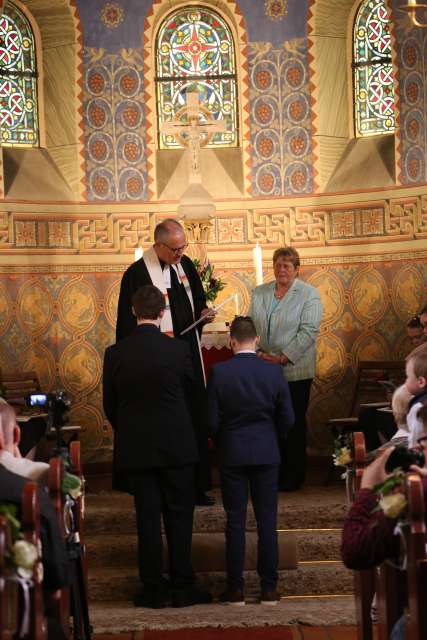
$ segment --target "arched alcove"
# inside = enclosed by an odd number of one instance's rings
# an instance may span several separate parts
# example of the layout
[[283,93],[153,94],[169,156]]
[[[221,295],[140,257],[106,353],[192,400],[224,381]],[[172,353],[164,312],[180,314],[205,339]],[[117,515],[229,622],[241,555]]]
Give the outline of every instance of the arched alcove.
[[158,137],[156,111],[155,70],[155,47],[157,32],[162,21],[171,10],[184,6],[204,6],[212,9],[224,17],[232,32],[235,45],[239,110],[239,145],[235,148],[204,149],[202,159],[202,172],[204,185],[216,198],[235,197],[251,194],[251,166],[250,141],[248,71],[247,62],[247,35],[243,17],[235,0],[195,1],[185,2],[181,0],[168,3],[160,3],[155,0],[147,15],[144,30],[144,77],[146,97],[147,147],[148,173],[149,189],[151,196],[168,200],[178,199],[182,191],[182,185],[187,183],[187,167],[182,149],[162,150],[158,148]]
[[[356,139],[354,135],[353,118],[353,95],[351,65],[352,59],[352,41],[354,17],[361,0],[311,0],[308,18],[308,34],[310,69],[314,139],[314,164],[318,192],[337,191],[395,185],[398,159],[396,150],[397,146],[395,134]],[[392,58],[396,83],[396,59],[392,26]],[[369,173],[363,170],[369,162]],[[396,103],[397,121],[398,119],[398,103]]]
[[39,111],[40,149],[3,149],[3,168],[5,183],[5,197],[15,199],[43,199],[82,200],[85,196],[85,184],[82,109],[82,37],[78,13],[74,0],[49,0],[49,8],[47,12],[45,0],[12,0],[23,11],[30,22],[35,35],[39,70]]

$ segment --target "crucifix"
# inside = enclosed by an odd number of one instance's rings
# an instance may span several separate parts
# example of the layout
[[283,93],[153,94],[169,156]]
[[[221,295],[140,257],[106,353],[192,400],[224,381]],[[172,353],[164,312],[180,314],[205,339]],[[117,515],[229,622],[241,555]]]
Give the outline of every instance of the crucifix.
[[[188,147],[189,169],[189,180],[190,184],[201,183],[201,177],[200,154],[201,147],[206,145],[212,137],[214,133],[226,131],[226,124],[224,120],[217,121],[210,117],[209,112],[199,104],[199,96],[198,91],[186,92],[186,106],[179,110],[174,119],[161,125],[161,132],[166,134],[173,135],[183,146]],[[186,112],[187,118],[187,122],[183,122],[179,119]],[[201,122],[199,116],[201,114],[205,115],[206,120]]]

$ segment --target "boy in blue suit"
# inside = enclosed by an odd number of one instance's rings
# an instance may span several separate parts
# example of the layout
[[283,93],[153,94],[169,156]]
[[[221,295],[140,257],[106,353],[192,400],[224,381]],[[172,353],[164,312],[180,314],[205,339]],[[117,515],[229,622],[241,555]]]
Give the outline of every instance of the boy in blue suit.
[[295,421],[289,389],[280,366],[266,362],[257,357],[256,350],[259,339],[251,317],[236,317],[230,328],[230,339],[234,357],[213,367],[208,384],[208,391],[211,432],[219,451],[223,504],[227,515],[226,542],[227,588],[221,598],[224,603],[244,605],[244,583],[243,576],[245,553],[245,525],[249,487],[258,528],[258,569],[261,585],[261,604],[275,604],[281,599],[277,591],[278,565],[277,520],[278,473],[280,462],[279,439],[284,439]]

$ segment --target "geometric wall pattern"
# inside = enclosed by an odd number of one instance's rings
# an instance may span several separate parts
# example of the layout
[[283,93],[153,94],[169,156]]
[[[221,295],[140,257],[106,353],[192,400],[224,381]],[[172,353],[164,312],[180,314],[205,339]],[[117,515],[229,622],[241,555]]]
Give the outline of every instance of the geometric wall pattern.
[[253,194],[260,196],[277,196],[291,194],[307,193],[312,192],[311,115],[307,76],[307,40],[302,38],[285,44],[279,49],[267,49],[253,45],[249,47],[251,133],[253,150]]
[[420,183],[426,181],[426,155],[427,149],[426,132],[427,103],[425,89],[427,78],[427,37],[423,29],[411,28],[410,20],[405,16],[397,17],[397,28],[400,43],[399,60],[400,110],[401,177],[402,184]]
[[[427,238],[427,195],[410,197],[372,200],[366,204],[277,206],[266,209],[263,204],[253,201],[251,208],[218,213],[212,224],[208,245],[223,247],[261,243],[273,248],[285,244],[291,244],[296,247],[312,247],[345,246],[350,243],[367,241],[390,242]],[[0,212],[0,250],[25,249],[28,254],[55,253],[60,249],[75,255],[103,255],[107,252],[126,254],[131,254],[137,246],[149,243],[155,226],[161,219],[154,211],[143,213],[115,212],[97,213],[87,211],[83,214],[65,215],[58,213],[45,213],[42,218],[37,214],[13,212]],[[175,215],[172,208],[169,215]]]
[[103,50],[86,49],[84,58],[86,67],[84,104],[88,194],[88,200],[97,201],[107,200],[130,201],[147,199],[147,188],[143,87],[141,54],[138,50],[128,51],[124,49],[118,54],[106,54]]

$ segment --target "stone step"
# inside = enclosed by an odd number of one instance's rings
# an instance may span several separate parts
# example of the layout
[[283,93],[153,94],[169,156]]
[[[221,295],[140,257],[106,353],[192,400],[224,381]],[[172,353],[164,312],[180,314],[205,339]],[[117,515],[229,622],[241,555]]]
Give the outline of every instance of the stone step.
[[[306,530],[289,530],[279,531],[279,544],[281,561],[280,568],[288,568],[295,555],[301,560],[340,560],[340,552],[341,531],[337,529],[308,529]],[[114,535],[92,536],[86,537],[86,545],[87,553],[91,568],[119,566],[123,567],[135,565],[137,556],[137,538],[135,534],[126,536],[116,534]],[[193,563],[195,571],[224,570],[224,534],[208,534],[194,533],[193,538],[193,544],[194,554]],[[247,532],[246,537],[247,556],[252,553],[251,563],[247,568],[256,569],[255,558],[256,532]],[[208,543],[210,548],[205,548]]]
[[[348,571],[339,561],[318,562],[301,562],[296,570],[280,570],[278,588],[283,596],[306,596],[340,594],[352,594],[353,584],[352,572]],[[89,591],[90,599],[96,602],[112,600],[121,601],[129,601],[140,586],[135,567],[130,570],[113,567],[113,568],[89,569]],[[219,572],[197,573],[197,580],[198,584],[210,590],[216,599],[225,588],[226,580],[225,573]],[[245,592],[248,600],[256,600],[259,596],[259,580],[256,571],[245,571]]]
[[[340,528],[344,519],[347,509],[344,487],[336,485],[327,488],[319,487],[308,487],[293,493],[279,493],[278,522],[278,529],[302,529],[307,527],[316,529],[327,528]],[[132,497],[126,494],[115,492],[107,492],[99,494],[88,494],[86,501],[86,514],[85,529],[86,535],[109,535],[122,533],[126,535],[135,530],[135,518]],[[221,502],[220,493],[217,489],[214,493],[217,503],[212,507],[199,507],[195,509],[193,529],[195,533],[210,532],[223,532],[225,527],[225,515]],[[249,506],[247,521],[247,530],[256,531],[256,523],[253,511]]]

